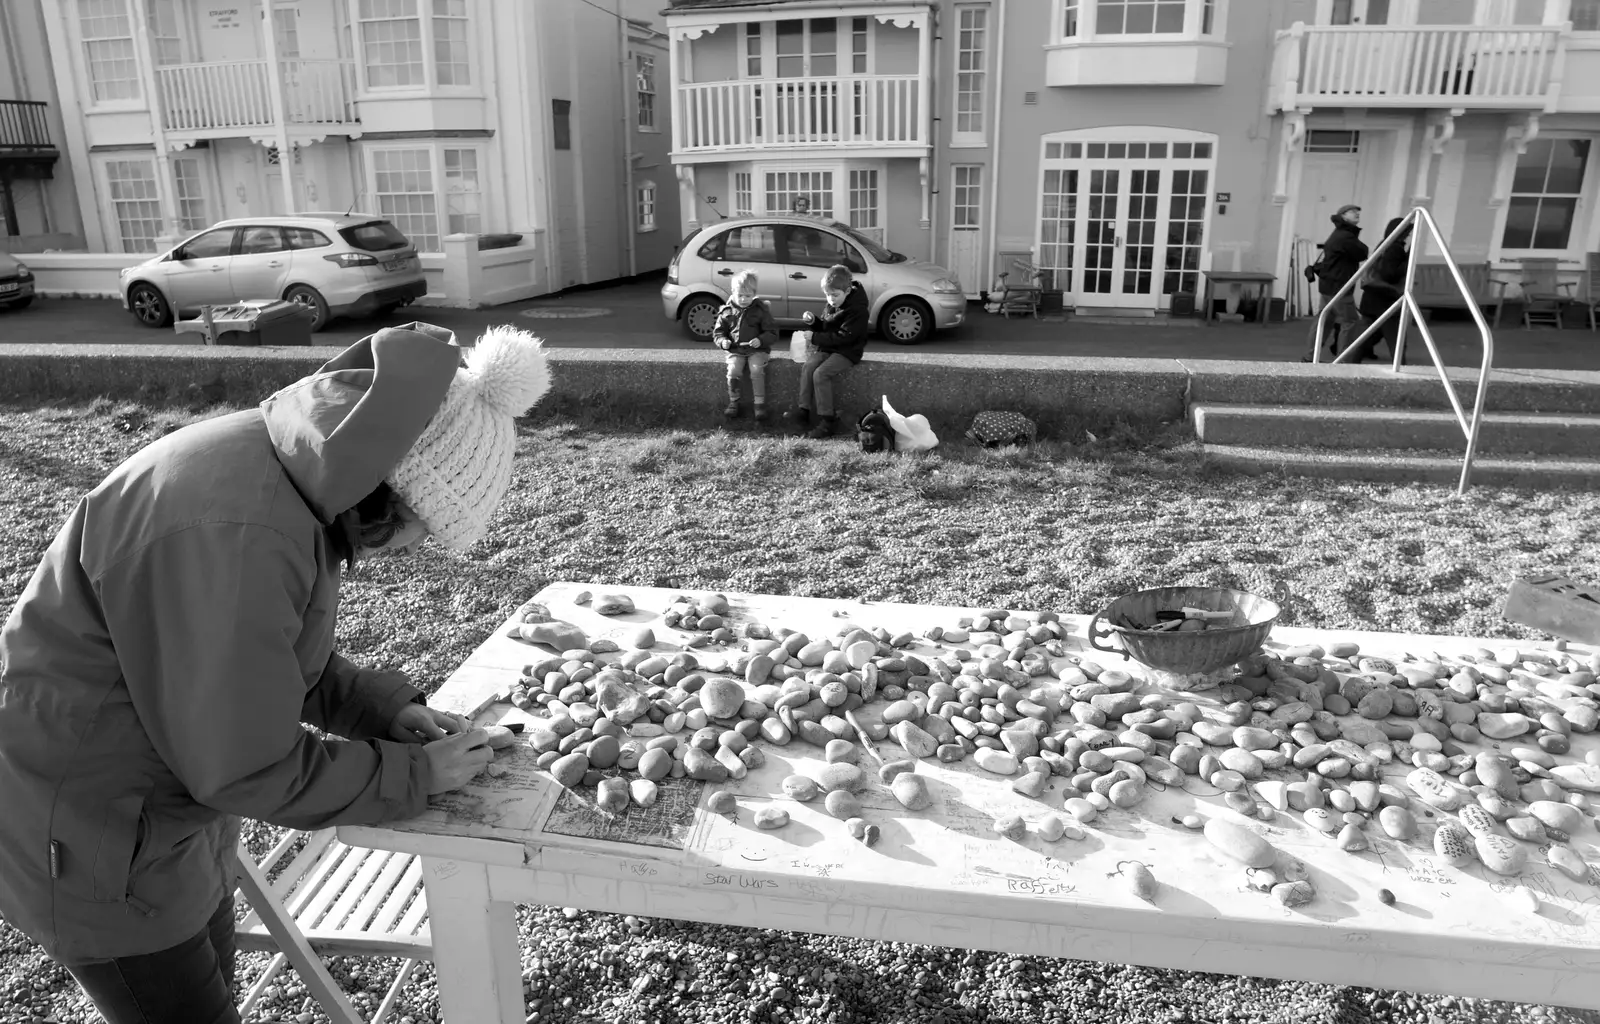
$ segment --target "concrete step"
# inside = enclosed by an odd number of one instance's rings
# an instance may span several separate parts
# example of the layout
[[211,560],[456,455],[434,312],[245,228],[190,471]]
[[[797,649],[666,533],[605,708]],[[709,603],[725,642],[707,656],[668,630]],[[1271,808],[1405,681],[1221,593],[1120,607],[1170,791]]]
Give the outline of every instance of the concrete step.
[[[1212,464],[1253,475],[1278,472],[1293,476],[1399,483],[1426,482],[1455,487],[1459,481],[1462,465],[1462,452],[1404,452],[1368,449],[1334,452],[1323,449],[1203,444],[1204,455]],[[1522,457],[1488,456],[1474,459],[1471,481],[1472,487],[1505,487],[1540,490],[1600,490],[1600,460],[1542,456]]]
[[[1465,438],[1452,410],[1225,404],[1197,404],[1191,409],[1196,432],[1202,442],[1221,445],[1274,446],[1351,449],[1464,450]],[[1580,457],[1600,453],[1600,414],[1486,412],[1480,425],[1479,452],[1485,454],[1569,456]]]
[[[1405,366],[1397,373],[1387,365],[1320,365],[1181,359],[1180,363],[1189,374],[1189,403],[1231,403],[1257,405],[1332,406],[1388,408],[1450,409],[1449,401],[1435,366]],[[1600,371],[1570,370],[1496,369],[1491,371],[1486,410],[1513,412],[1574,413],[1600,415]],[[1470,409],[1476,394],[1477,370],[1451,366],[1448,373],[1464,407]],[[1595,336],[1596,365],[1600,367],[1600,336]]]

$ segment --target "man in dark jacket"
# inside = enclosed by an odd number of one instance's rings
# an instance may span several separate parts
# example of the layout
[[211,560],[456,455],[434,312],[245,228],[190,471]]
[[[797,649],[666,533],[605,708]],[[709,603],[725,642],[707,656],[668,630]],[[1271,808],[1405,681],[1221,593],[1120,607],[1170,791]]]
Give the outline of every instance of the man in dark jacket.
[[[1359,238],[1360,206],[1348,204],[1339,208],[1331,219],[1335,227],[1322,246],[1322,255],[1315,267],[1320,298],[1319,313],[1357,272],[1368,256],[1368,248]],[[1351,337],[1360,319],[1353,291],[1334,302],[1324,332],[1324,341],[1331,355],[1338,354],[1341,330]],[[1316,352],[1316,324],[1314,320],[1308,340],[1308,353],[1301,361],[1312,362]]]
[[550,381],[537,338],[494,327],[465,356],[448,331],[416,323],[367,337],[258,407],[187,426],[136,452],[76,504],[0,632],[0,914],[69,970],[110,1024],[236,1024],[232,997],[234,852],[240,816],[301,830],[415,817],[433,794],[463,786],[489,761],[485,733],[426,705],[404,673],[359,668],[333,650],[342,563],[373,549],[408,550],[429,535],[447,547],[462,548],[481,536],[510,479],[516,417],[543,394]]
[[840,378],[862,359],[870,326],[870,307],[864,290],[844,265],[834,265],[825,274],[821,285],[828,305],[820,316],[807,312],[803,320],[811,327],[813,352],[801,369],[796,409],[785,415],[798,427],[805,428],[815,411],[816,420],[805,436],[815,439],[827,438],[836,430],[838,418],[835,388]]

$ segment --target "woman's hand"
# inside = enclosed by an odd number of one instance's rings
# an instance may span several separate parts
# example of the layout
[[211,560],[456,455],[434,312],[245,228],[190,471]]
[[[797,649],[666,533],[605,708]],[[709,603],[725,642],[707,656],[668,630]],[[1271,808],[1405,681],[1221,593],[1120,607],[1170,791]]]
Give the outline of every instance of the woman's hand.
[[468,783],[493,761],[494,753],[488,745],[488,738],[485,729],[477,728],[429,743],[424,748],[428,763],[431,783],[429,793],[433,795],[458,789]]
[[464,733],[469,730],[469,724],[458,716],[434,709],[421,704],[411,703],[402,708],[391,724],[390,735],[394,740],[411,743],[425,743],[445,738],[446,736]]

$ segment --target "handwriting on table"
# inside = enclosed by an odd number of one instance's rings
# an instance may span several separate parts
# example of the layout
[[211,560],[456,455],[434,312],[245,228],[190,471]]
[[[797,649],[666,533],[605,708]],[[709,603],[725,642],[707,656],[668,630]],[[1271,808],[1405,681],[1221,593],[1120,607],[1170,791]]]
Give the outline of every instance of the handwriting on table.
[[757,890],[764,889],[775,889],[779,887],[776,880],[735,872],[706,871],[703,875],[703,884],[709,886]]
[[843,867],[842,863],[831,863],[814,861],[809,858],[793,859],[789,862],[791,866],[804,870],[815,872],[817,876],[824,878],[832,877],[833,872]]
[[626,861],[624,865],[626,872],[635,877],[644,878],[655,877],[658,873],[657,866],[648,862],[634,861]]
[[1411,881],[1422,883],[1440,885],[1455,885],[1457,880],[1443,871],[1433,862],[1426,860],[1419,860],[1411,865],[1408,870],[1408,874]]
[[1065,895],[1074,893],[1076,889],[1075,885],[1056,879],[1030,878],[1006,878],[1007,892],[1020,893],[1038,896]]

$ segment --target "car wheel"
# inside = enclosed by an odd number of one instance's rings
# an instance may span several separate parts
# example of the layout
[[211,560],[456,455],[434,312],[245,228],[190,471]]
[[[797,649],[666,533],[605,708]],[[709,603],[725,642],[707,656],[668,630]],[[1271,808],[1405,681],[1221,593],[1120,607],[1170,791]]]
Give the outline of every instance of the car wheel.
[[880,331],[887,340],[894,344],[910,345],[919,343],[927,339],[933,332],[933,317],[931,309],[924,303],[914,298],[900,298],[889,303],[880,316]]
[[686,333],[695,340],[709,342],[714,332],[717,315],[722,305],[721,301],[712,296],[702,294],[691,297],[680,309],[680,320]]
[[30,295],[26,297],[15,300],[9,304],[9,308],[17,310],[27,309],[32,304],[34,297]]
[[128,295],[129,307],[136,319],[147,328],[161,328],[171,325],[173,318],[172,308],[158,288],[148,283],[138,283],[131,288]]
[[320,293],[314,288],[304,285],[294,285],[285,292],[284,299],[302,306],[311,311],[314,317],[309,330],[314,333],[320,331],[327,323],[330,318],[328,305]]

